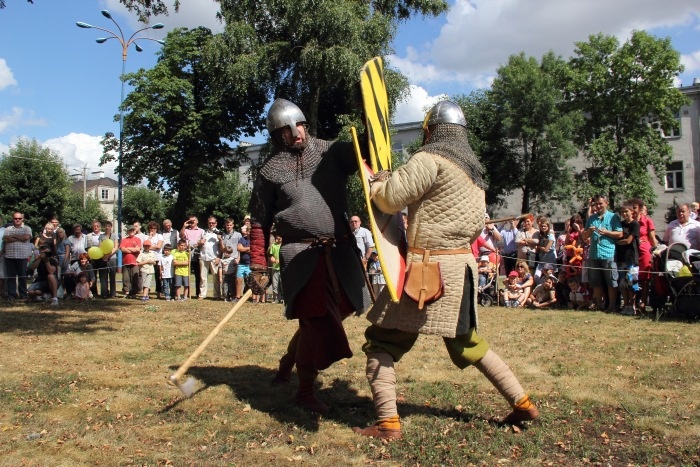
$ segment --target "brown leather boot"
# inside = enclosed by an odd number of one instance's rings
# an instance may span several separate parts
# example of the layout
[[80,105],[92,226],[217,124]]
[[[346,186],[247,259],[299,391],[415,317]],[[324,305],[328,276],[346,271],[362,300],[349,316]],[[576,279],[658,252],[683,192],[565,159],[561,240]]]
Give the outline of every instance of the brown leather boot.
[[315,393],[314,386],[318,372],[316,371],[301,370],[298,368],[299,385],[297,393],[295,396],[295,403],[306,410],[320,414],[325,414],[329,412],[329,407],[317,398]]
[[526,394],[515,406],[512,412],[503,419],[503,423],[510,424],[517,424],[528,421],[533,421],[539,417],[539,411]]
[[296,332],[289,342],[286,354],[282,356],[279,362],[279,367],[277,373],[272,381],[272,385],[282,385],[289,384],[291,380],[291,375],[296,362],[297,343],[299,338],[299,331]]
[[373,425],[365,428],[353,427],[353,431],[358,434],[363,436],[376,438],[378,439],[393,440],[402,439],[403,437],[400,426],[399,415],[383,420],[379,421]]

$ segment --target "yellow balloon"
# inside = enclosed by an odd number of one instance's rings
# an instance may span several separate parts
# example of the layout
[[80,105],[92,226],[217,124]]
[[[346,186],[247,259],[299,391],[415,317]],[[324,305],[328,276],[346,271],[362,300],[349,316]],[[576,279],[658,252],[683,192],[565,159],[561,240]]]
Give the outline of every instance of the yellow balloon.
[[110,254],[112,251],[114,247],[114,242],[110,239],[105,239],[100,243],[99,248],[102,252],[105,255]]
[[94,260],[96,260],[101,259],[104,255],[103,251],[98,247],[94,246],[89,248],[87,252],[89,257]]

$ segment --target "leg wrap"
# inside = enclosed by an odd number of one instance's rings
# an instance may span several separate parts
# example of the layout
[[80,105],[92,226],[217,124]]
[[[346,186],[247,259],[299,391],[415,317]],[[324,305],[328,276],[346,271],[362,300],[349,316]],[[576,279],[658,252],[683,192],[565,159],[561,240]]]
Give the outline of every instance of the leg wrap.
[[496,354],[489,349],[486,354],[475,366],[493,385],[508,402],[513,407],[524,398],[525,393],[522,387],[513,373],[504,361]]
[[394,368],[393,358],[390,354],[381,352],[375,353],[367,353],[367,359],[366,374],[371,390],[375,407],[377,419],[382,420],[394,417],[398,418],[398,414],[396,402],[396,380]]

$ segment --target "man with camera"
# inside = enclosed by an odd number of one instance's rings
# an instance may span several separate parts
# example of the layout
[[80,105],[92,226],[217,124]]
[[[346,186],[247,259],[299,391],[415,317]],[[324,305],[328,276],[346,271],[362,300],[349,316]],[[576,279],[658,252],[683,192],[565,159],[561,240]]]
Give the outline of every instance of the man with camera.
[[29,287],[27,292],[29,296],[41,298],[44,294],[50,294],[51,298],[51,306],[58,306],[58,301],[57,297],[58,283],[57,275],[58,267],[58,260],[55,258],[51,249],[47,244],[40,247],[40,254],[29,264],[28,269],[31,271],[37,270],[37,278]]

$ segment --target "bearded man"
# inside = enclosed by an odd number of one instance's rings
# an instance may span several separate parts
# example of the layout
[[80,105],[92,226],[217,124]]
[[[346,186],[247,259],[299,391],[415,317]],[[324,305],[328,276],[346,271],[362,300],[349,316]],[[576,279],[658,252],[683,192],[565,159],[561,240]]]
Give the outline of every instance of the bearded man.
[[278,98],[269,109],[267,124],[274,148],[273,156],[264,164],[254,186],[249,209],[252,217],[251,247],[252,269],[264,267],[271,226],[274,222],[275,232],[283,238],[280,254],[282,288],[284,292],[286,318],[299,320],[299,328],[289,343],[287,352],[281,359],[275,383],[289,383],[292,370],[296,363],[299,385],[295,398],[297,405],[314,412],[325,413],[330,409],[314,394],[314,383],[320,370],[328,368],[333,362],[353,356],[341,321],[354,312],[362,313],[370,304],[370,297],[347,218],[346,181],[358,168],[351,143],[325,141],[309,136],[305,116],[294,103]]
[[374,204],[385,213],[397,213],[408,206],[408,264],[412,263],[413,269],[420,269],[421,262],[439,262],[445,287],[442,296],[422,306],[404,291],[398,304],[392,302],[385,288],[366,317],[372,323],[365,332],[366,342],[363,347],[367,357],[366,375],[370,385],[378,421],[367,428],[352,428],[357,434],[385,439],[401,438],[402,434],[396,401],[396,378],[393,364],[412,348],[420,333],[442,336],[451,360],[460,370],[472,365],[484,374],[506,399],[513,409],[503,422],[514,423],[532,420],[538,417],[538,412],[507,365],[489,347],[488,343],[477,334],[477,265],[469,246],[484,228],[485,196],[481,165],[468,144],[466,121],[460,108],[452,102],[442,101],[428,112],[423,124],[424,138],[422,148],[391,175],[380,173],[371,188]]

